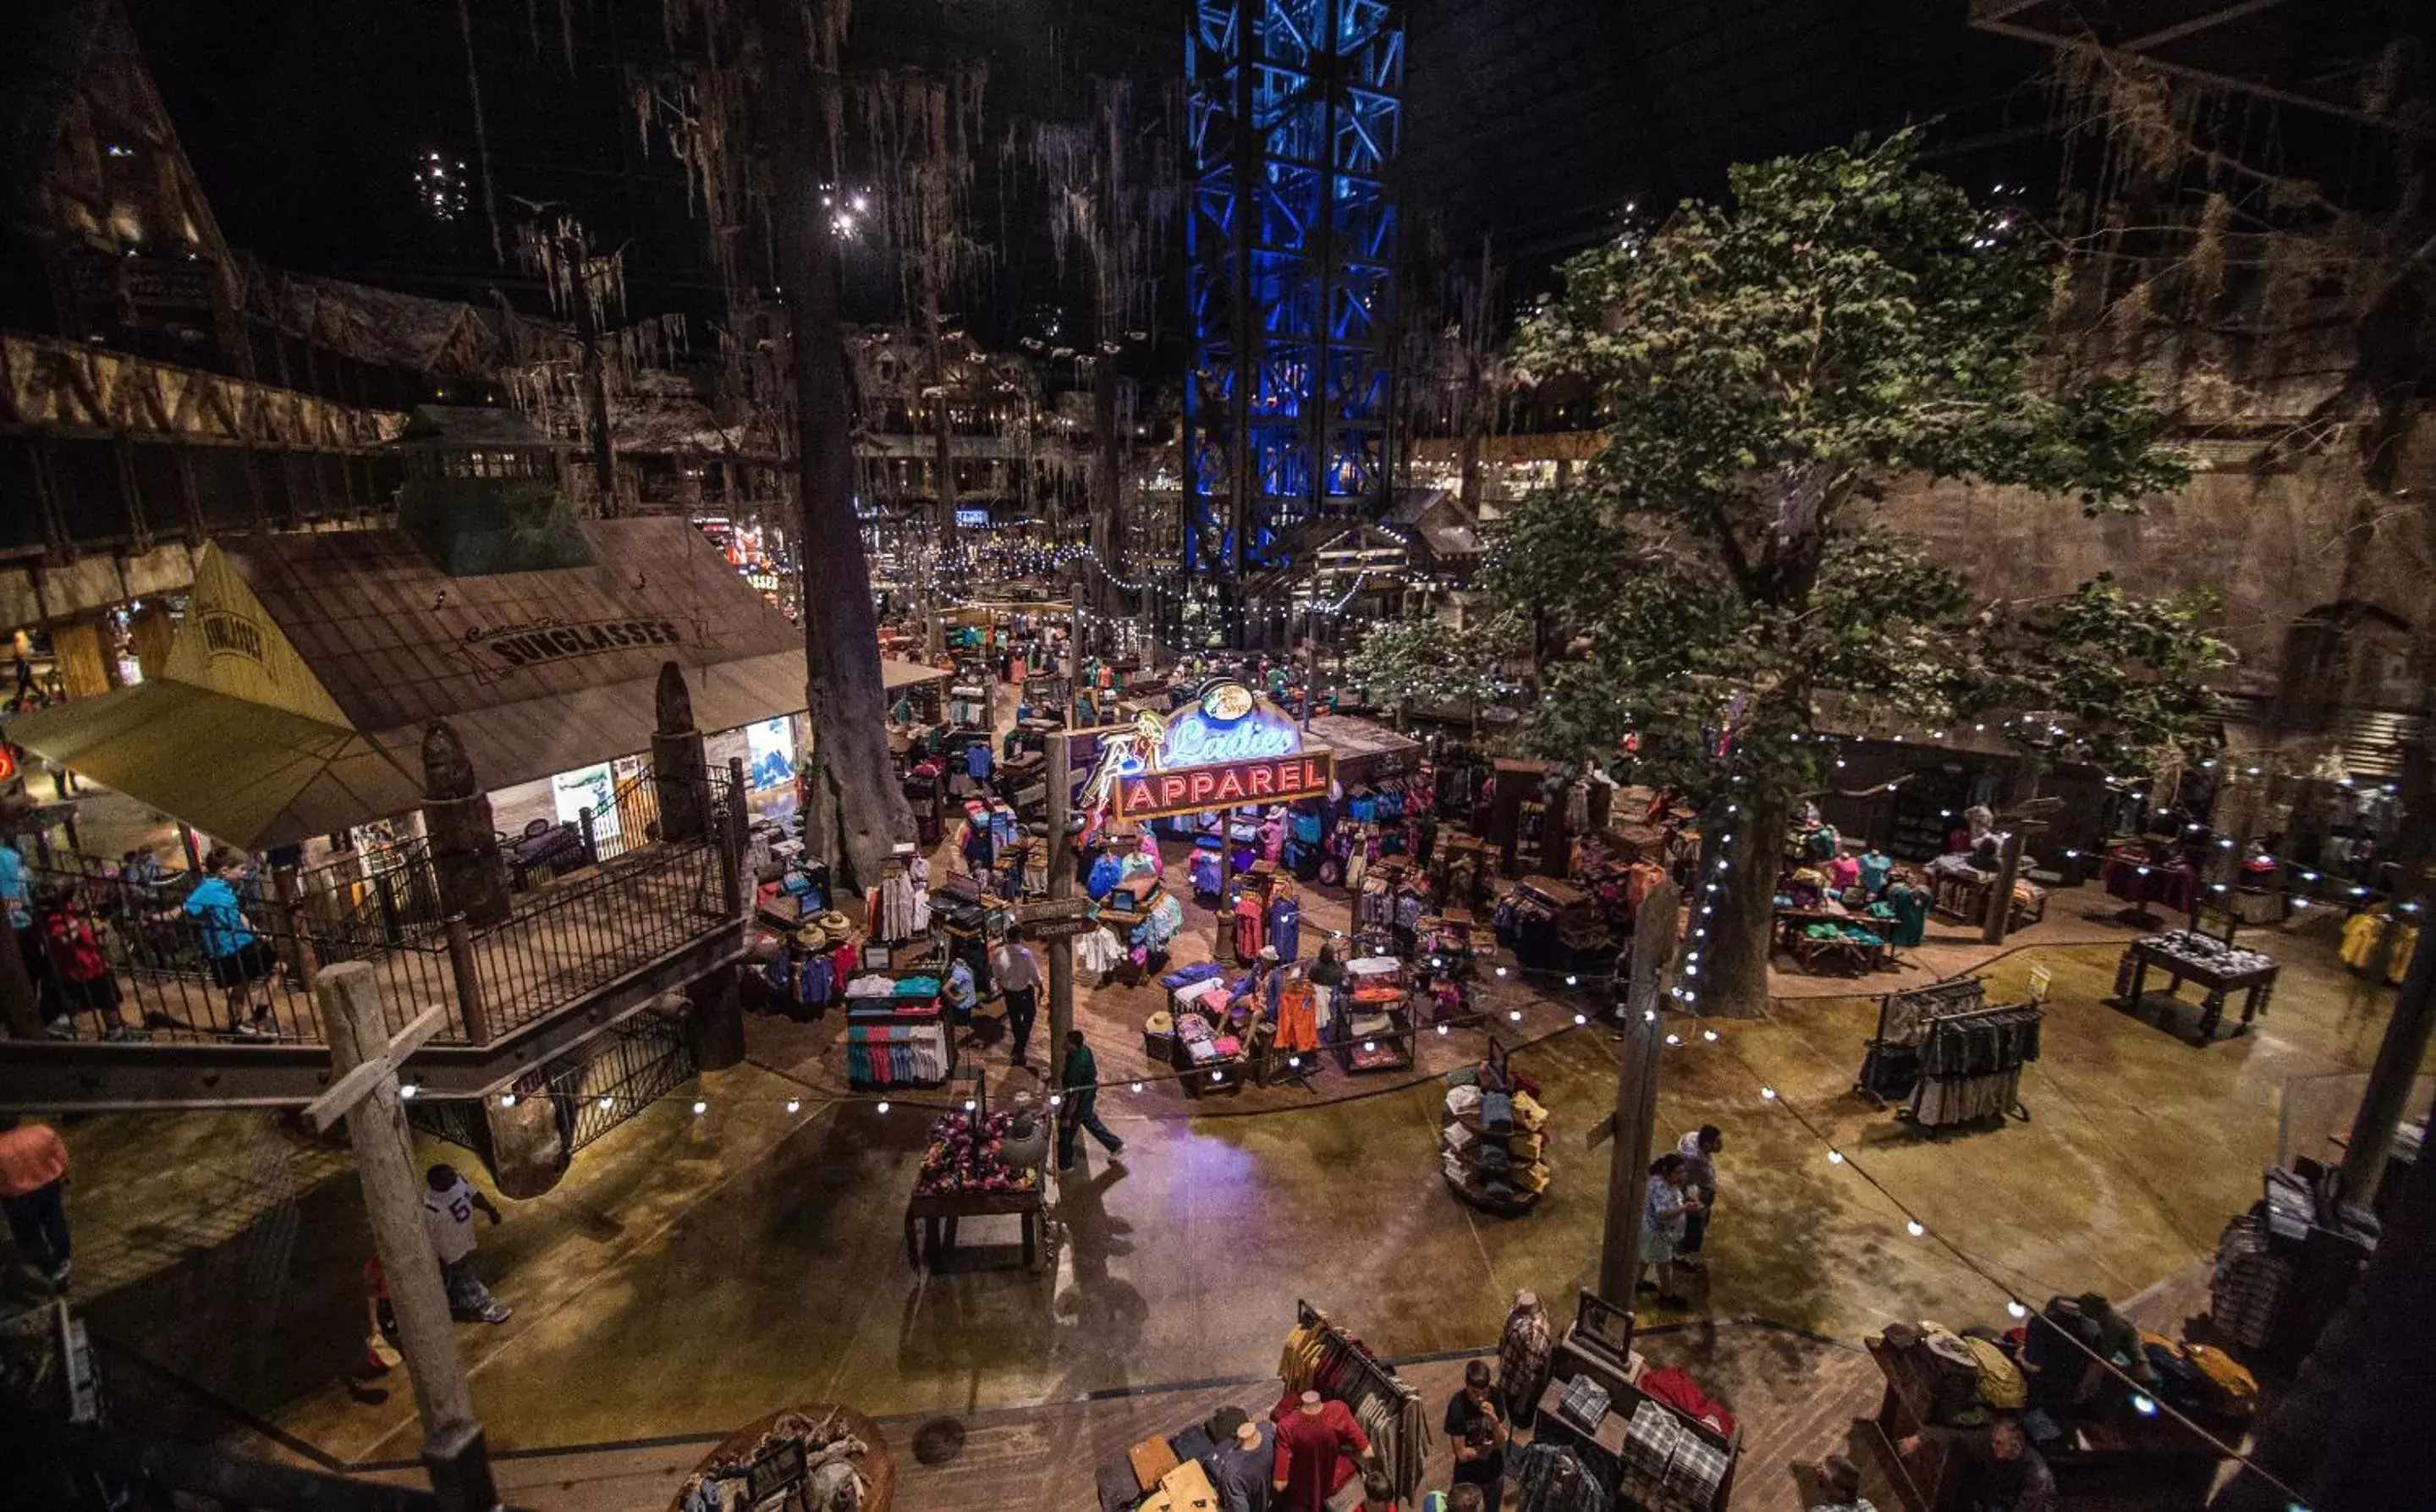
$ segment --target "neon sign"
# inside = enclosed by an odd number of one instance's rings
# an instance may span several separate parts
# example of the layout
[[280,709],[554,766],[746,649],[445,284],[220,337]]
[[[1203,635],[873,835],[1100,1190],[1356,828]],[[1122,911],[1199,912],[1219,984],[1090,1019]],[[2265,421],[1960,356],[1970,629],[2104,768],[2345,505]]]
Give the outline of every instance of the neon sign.
[[1301,731],[1290,716],[1240,682],[1223,681],[1210,685],[1193,704],[1167,715],[1144,711],[1133,723],[1104,734],[1100,763],[1084,790],[1083,806],[1092,813],[1137,819],[1249,804],[1279,803],[1326,795],[1332,778],[1332,756],[1322,748],[1304,749]]

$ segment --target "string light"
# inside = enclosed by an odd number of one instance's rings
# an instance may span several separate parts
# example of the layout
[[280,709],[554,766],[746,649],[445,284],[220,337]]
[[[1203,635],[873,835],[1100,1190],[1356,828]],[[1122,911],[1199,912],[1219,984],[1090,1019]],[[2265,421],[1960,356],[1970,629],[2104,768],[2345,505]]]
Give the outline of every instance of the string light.
[[877,1104],[876,1108],[877,1112],[883,1115],[888,1113],[892,1107],[889,1101],[883,1099]]
[[1831,1147],[1827,1153],[1827,1158],[1831,1164],[1839,1165],[1845,1163],[1845,1156],[1841,1151]]
[[706,1113],[708,1105],[707,1102],[703,1100],[696,1100],[691,1106],[692,1113],[698,1117]]
[[789,1099],[784,1105],[787,1113],[791,1115],[799,1114],[802,1104],[800,1099]]

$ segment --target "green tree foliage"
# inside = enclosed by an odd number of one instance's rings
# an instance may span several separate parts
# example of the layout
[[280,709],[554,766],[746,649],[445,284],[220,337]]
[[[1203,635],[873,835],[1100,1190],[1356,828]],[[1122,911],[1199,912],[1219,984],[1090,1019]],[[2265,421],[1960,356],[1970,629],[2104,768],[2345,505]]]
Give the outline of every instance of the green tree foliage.
[[[2054,269],[2045,250],[1914,164],[1915,135],[1734,168],[1730,205],[1685,203],[1655,235],[1627,235],[1567,263],[1562,292],[1524,325],[1517,354],[1526,371],[1587,379],[1608,413],[1605,447],[1579,486],[1526,499],[1495,532],[1484,586],[1496,608],[1528,629],[1541,696],[1526,729],[1544,755],[1613,763],[1628,738],[1637,746],[1635,774],[1732,809],[1755,866],[1815,774],[1810,763],[1822,697],[1872,716],[1940,720],[2001,697],[2075,712],[2076,719],[2145,743],[2192,739],[2201,704],[2190,676],[2210,659],[2194,642],[2197,612],[2142,606],[2105,584],[2025,615],[1975,615],[1966,585],[1912,542],[1871,523],[1870,507],[1899,478],[1969,478],[2076,498],[2085,512],[2122,510],[2187,480],[2185,462],[2162,443],[2165,423],[2130,382],[2071,371],[2038,342]],[[1709,995],[1757,1000],[1766,952],[1766,901],[1746,895],[1727,911]],[[2103,635],[2142,628],[2163,638],[2124,661],[2111,687],[2097,669]]]
[[1495,701],[1499,685],[1498,669],[1508,649],[1503,625],[1461,628],[1436,617],[1382,620],[1370,626],[1346,662],[1348,674],[1373,703],[1398,711],[1419,704],[1475,708]]

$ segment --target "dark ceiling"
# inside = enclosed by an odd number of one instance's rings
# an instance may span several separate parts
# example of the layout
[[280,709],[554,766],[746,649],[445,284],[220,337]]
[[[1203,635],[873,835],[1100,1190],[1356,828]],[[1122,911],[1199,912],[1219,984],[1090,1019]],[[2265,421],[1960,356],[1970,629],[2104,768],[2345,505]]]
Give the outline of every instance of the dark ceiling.
[[[1717,192],[1729,161],[1801,149],[1913,120],[1943,115],[1953,142],[1989,141],[2010,91],[2045,58],[2043,48],[1970,30],[1964,0],[1411,0],[1403,196],[1411,217],[1433,217],[1457,244],[1485,233],[1526,269],[1598,236],[1624,203]],[[498,280],[482,209],[460,5],[445,0],[125,0],[231,239],[284,266],[461,296]],[[625,106],[625,78],[659,48],[661,6],[645,0],[569,0],[574,68],[562,49],[559,0],[467,3],[502,214],[518,199],[570,203],[607,243],[626,245],[636,302],[710,308],[710,279],[678,174],[663,150],[645,151]],[[860,0],[853,43],[859,62],[931,64],[985,57],[997,131],[1015,119],[1079,113],[1094,74],[1172,80],[1180,70],[1185,0]],[[1040,253],[1024,206],[1000,198],[984,165],[983,235],[1000,244],[1003,319],[1041,304]],[[426,215],[412,191],[413,165],[431,149],[469,165],[468,213],[445,223]]]

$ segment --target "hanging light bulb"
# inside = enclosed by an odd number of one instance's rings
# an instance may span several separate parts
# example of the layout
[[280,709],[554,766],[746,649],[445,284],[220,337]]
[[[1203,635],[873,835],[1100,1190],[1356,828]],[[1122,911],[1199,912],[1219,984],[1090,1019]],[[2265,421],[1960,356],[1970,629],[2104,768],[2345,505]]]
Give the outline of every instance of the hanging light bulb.
[[1523,1017],[1522,1012],[1518,1009],[1509,1011],[1509,1020],[1515,1022],[1521,1022]]
[[1444,1024],[1437,1025],[1437,1034],[1442,1037],[1448,1036],[1451,1033],[1451,1026]]
[[1703,1030],[1703,1037],[1705,1041],[1715,1042],[1719,1037],[1718,1033],[1713,1029]]
[[596,1107],[606,1110],[613,1105],[613,1098],[605,1094],[596,1099]]
[[964,1102],[964,1110],[968,1113],[977,1112],[977,1100],[968,1099]]
[[1679,1035],[1673,1034],[1667,1034],[1664,1039],[1665,1044],[1669,1046],[1679,1046],[1681,1042]]
[[706,1101],[697,1099],[691,1105],[691,1112],[698,1117],[706,1113],[708,1104]]
[[886,1100],[881,1100],[877,1104],[876,1110],[879,1114],[886,1115],[890,1110],[892,1104]]
[[2027,1317],[2028,1310],[2023,1302],[2017,1298],[2009,1300],[2007,1307],[2008,1313],[2016,1320]]
[[1845,1157],[1841,1151],[1837,1149],[1831,1148],[1828,1152],[1828,1159],[1831,1164],[1840,1165],[1845,1162]]
[[1143,1088],[1143,1084],[1138,1081],[1131,1083],[1131,1091],[1138,1093],[1141,1092]]
[[1771,1101],[1775,1100],[1778,1094],[1773,1086],[1765,1086],[1760,1089],[1763,1100]]
[[1586,1025],[1588,1021],[1586,1015],[1578,1012],[1573,1016],[1576,1026]]
[[802,1105],[799,1099],[789,1099],[785,1104],[785,1111],[791,1115],[799,1113]]
[[506,1108],[512,1108],[515,1106],[517,1102],[517,1095],[512,1092],[500,1094],[497,1100],[499,1107]]
[[1906,1231],[1911,1237],[1918,1238],[1923,1237],[1926,1231],[1923,1225],[1916,1220],[1909,1220],[1906,1224]]
[[2159,1409],[2155,1399],[2144,1393],[2135,1392],[2131,1395],[2130,1402],[2134,1412],[2144,1416],[2154,1416]]

